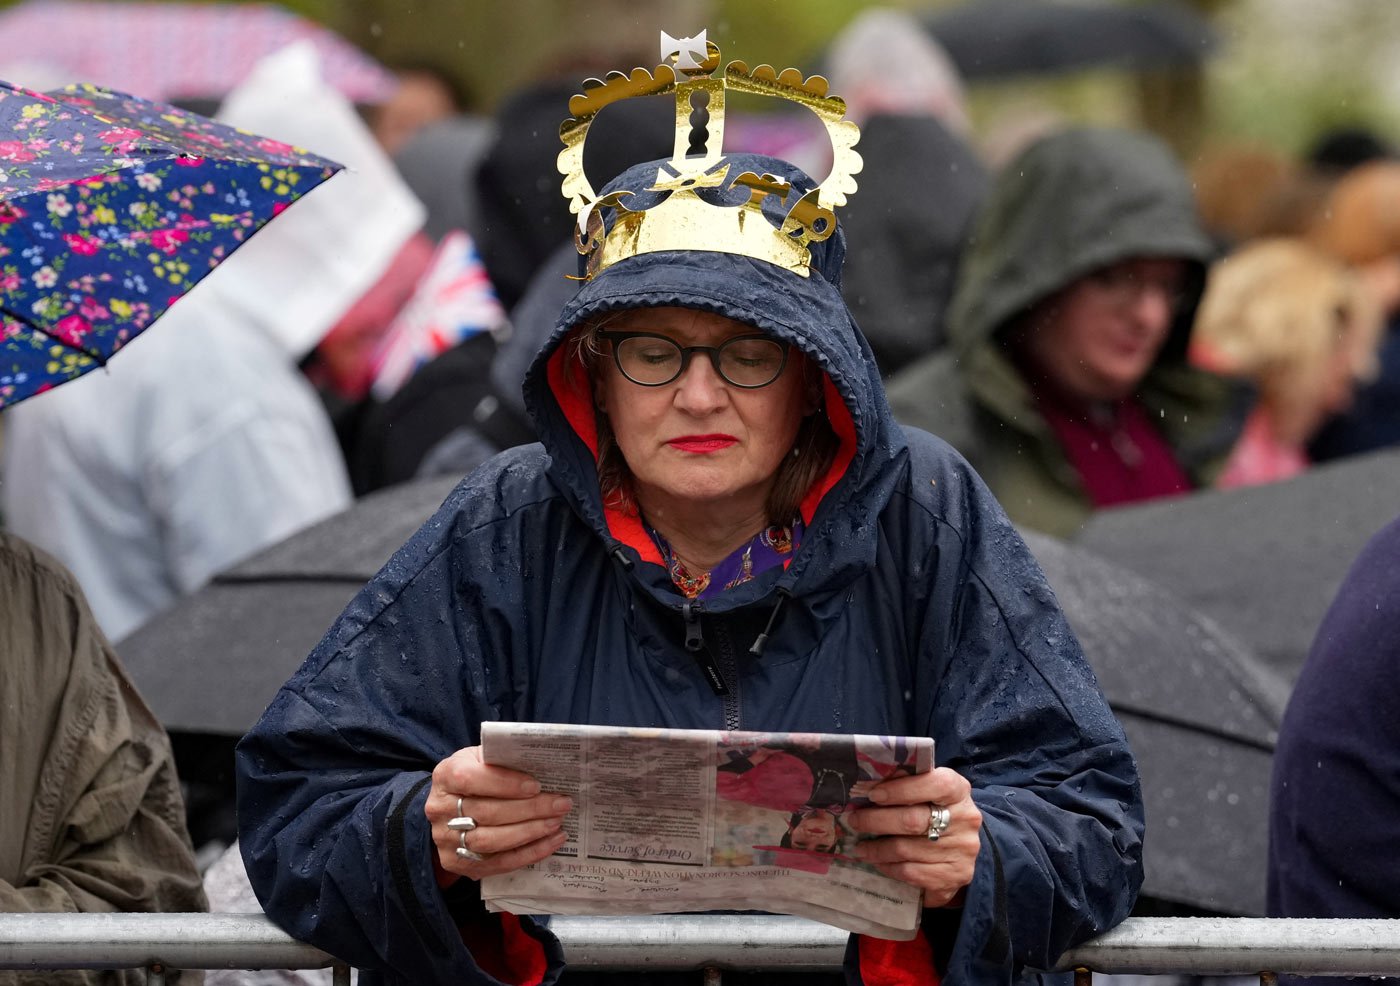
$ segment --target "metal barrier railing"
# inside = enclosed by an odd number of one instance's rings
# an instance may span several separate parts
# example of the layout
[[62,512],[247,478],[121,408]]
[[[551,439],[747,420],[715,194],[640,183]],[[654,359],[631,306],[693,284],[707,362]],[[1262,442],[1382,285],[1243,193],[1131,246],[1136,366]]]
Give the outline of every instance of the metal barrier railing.
[[[1340,920],[1212,918],[1134,918],[1066,953],[1056,969],[1076,971],[1077,986],[1089,986],[1093,973],[1184,973],[1198,975],[1259,975],[1262,986],[1273,986],[1277,972],[1331,976],[1400,976],[1400,920]],[[148,984],[161,986],[169,969],[333,969],[337,986],[349,983],[349,969],[321,951],[289,937],[260,914],[0,914],[0,970],[147,969]],[[724,970],[834,971],[840,968],[847,937],[842,931],[796,918],[719,915],[645,917],[554,917],[550,926],[561,939],[571,968],[599,970],[703,970],[706,984],[720,984]]]

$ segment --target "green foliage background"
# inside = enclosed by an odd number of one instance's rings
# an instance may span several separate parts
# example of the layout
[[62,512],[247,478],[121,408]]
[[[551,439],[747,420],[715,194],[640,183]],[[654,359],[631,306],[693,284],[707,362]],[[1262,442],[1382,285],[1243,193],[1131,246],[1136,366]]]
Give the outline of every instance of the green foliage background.
[[[1070,118],[1109,123],[1142,123],[1164,132],[1184,151],[1214,138],[1248,139],[1294,152],[1327,125],[1367,123],[1393,138],[1400,135],[1400,7],[1396,0],[1188,0],[1214,20],[1223,38],[1222,52],[1201,71],[1146,78],[1108,72],[975,85],[969,95],[975,122],[983,126],[1020,107],[1047,107]],[[828,40],[870,0],[283,0],[284,6],[333,27],[388,63],[430,60],[459,76],[476,96],[479,109],[489,110],[507,91],[552,68],[584,75],[610,67],[627,67],[654,59],[657,29],[683,36],[707,26],[728,57],[811,68]],[[908,9],[948,5],[959,0],[893,0],[888,4]]]

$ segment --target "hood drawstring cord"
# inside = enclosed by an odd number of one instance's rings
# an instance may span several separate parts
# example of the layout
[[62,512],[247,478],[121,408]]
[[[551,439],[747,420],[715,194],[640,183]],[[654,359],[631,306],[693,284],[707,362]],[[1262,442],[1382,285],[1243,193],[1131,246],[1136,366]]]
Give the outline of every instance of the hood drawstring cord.
[[623,545],[619,543],[614,545],[610,553],[622,568],[626,571],[631,571],[634,566],[634,562],[627,556]]
[[750,654],[756,657],[760,657],[773,630],[784,605],[791,597],[791,590],[781,587],[777,589],[778,599],[773,608],[764,630],[755,640],[749,650]]

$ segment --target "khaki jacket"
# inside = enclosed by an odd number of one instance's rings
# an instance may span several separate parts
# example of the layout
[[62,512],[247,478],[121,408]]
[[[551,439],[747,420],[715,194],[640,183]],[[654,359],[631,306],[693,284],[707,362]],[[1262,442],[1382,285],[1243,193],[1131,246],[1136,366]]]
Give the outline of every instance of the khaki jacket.
[[[207,906],[184,823],[184,811],[170,745],[162,728],[140,698],[93,619],[74,579],[53,560],[12,535],[0,533],[0,793],[0,912],[142,912],[206,910]],[[0,972],[0,986],[19,983],[144,983],[144,973],[138,972]],[[187,972],[181,982],[197,979]]]

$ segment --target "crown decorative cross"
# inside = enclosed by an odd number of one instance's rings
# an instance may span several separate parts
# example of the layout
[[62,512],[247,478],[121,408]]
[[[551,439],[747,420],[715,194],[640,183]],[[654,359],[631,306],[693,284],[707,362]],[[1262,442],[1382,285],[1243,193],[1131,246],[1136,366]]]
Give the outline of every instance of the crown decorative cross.
[[[660,64],[652,71],[640,67],[583,82],[583,92],[570,98],[570,117],[559,128],[565,148],[558,156],[563,192],[578,220],[575,235],[578,252],[587,258],[585,280],[627,257],[669,250],[701,250],[752,256],[808,277],[810,268],[809,244],[827,239],[836,229],[835,211],[855,189],[862,161],[854,147],[860,135],[857,125],[845,119],[845,101],[828,93],[828,81],[820,75],[806,78],[794,67],[778,72],[766,63],[752,70],[742,61],[730,61],[719,75],[720,50],[703,32],[694,37],[676,39],[662,31]],[[726,93],[731,91],[784,99],[806,106],[822,122],[832,146],[831,171],[821,184],[800,195],[784,178],[748,171],[732,176],[723,151]],[[621,190],[599,198],[583,171],[584,146],[590,126],[604,108],[627,98],[675,93],[675,140],[672,157],[663,164],[647,193],[664,193],[658,203],[633,210],[626,202],[636,193]],[[697,194],[701,189],[737,190],[750,193],[736,205],[715,204]],[[777,226],[763,213],[765,201],[784,218]],[[612,229],[605,229],[602,212],[609,207],[617,213]]]

